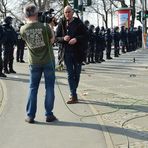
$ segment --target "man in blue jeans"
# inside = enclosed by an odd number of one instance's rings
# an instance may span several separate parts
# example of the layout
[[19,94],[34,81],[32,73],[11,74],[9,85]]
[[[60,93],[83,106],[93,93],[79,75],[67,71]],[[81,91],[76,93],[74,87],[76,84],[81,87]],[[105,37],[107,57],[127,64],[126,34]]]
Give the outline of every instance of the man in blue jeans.
[[58,26],[56,32],[56,41],[61,44],[62,48],[59,49],[63,50],[60,52],[58,52],[65,56],[60,56],[65,58],[64,59],[68,75],[68,81],[70,89],[71,96],[69,100],[68,99],[67,104],[73,104],[78,102],[78,99],[77,90],[80,78],[81,69],[83,60],[84,60],[85,52],[84,48],[86,44],[87,41],[86,36],[87,38],[87,33],[86,28],[83,23],[79,18],[73,17],[73,13],[74,13],[71,7],[70,6],[66,6],[64,9],[64,18],[62,18],[58,24]]
[[20,32],[22,37],[25,41],[28,47],[29,55],[29,59],[30,79],[29,90],[27,106],[26,105],[27,118],[24,120],[29,123],[34,123],[34,119],[36,115],[37,105],[37,96],[39,85],[42,76],[42,72],[44,74],[45,84],[45,90],[46,88],[45,95],[45,103],[44,101],[45,110],[46,122],[51,122],[57,120],[52,111],[54,106],[55,93],[54,95],[55,75],[55,60],[52,47],[52,43],[54,42],[54,37],[53,32],[50,28],[48,24],[44,25],[43,23],[39,22],[38,21],[38,8],[33,4],[29,4],[24,8],[24,12],[27,22],[28,23],[23,26],[22,25]]

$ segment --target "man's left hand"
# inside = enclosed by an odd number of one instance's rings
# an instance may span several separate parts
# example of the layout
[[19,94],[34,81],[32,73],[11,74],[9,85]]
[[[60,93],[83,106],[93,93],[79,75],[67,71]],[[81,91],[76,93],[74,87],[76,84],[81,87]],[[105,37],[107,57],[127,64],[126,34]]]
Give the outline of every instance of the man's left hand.
[[77,39],[75,38],[73,38],[68,42],[70,45],[74,45],[77,41]]

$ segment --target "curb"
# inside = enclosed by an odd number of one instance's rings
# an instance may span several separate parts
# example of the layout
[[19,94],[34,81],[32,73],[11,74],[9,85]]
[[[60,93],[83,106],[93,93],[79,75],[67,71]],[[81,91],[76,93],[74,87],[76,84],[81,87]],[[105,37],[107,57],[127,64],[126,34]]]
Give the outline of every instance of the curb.
[[6,97],[7,99],[6,94],[6,87],[2,80],[0,80],[0,117],[1,115],[3,110],[6,103]]

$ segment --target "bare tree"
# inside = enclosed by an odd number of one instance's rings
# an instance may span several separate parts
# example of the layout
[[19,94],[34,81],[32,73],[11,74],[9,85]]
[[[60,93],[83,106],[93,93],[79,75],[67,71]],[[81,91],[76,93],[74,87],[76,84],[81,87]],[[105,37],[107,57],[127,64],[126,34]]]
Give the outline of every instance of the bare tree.
[[125,2],[125,0],[120,0],[121,6],[124,7],[128,7],[128,6]]
[[7,0],[1,0],[0,5],[0,12],[2,17],[5,17],[7,13],[7,6],[6,8],[7,4]]
[[131,11],[132,21],[131,19],[131,24],[130,24],[132,28],[134,27],[135,19],[135,15],[136,9],[135,4],[136,6],[136,0],[131,0],[130,3],[130,7],[132,8]]
[[[121,7],[128,7],[128,6],[125,1],[126,0],[120,0],[122,1],[115,2],[112,0],[97,0],[96,3],[95,1],[91,7],[95,12],[95,13],[99,14],[102,18],[102,19],[104,22],[106,27],[108,27],[108,19],[110,19],[109,15],[112,13],[112,7],[111,7],[112,5],[114,9],[115,7],[115,9]],[[131,27],[134,27],[135,21],[135,19],[136,15],[135,17],[137,7],[139,7],[138,2],[135,0],[130,0],[130,7],[132,8],[131,11]],[[99,6],[99,8],[98,10],[96,6]]]
[[[11,0],[1,0],[0,3],[0,10],[1,16],[5,17],[7,13],[10,13],[17,18],[19,18],[18,14],[22,13],[22,9],[23,5],[27,3],[28,2],[32,2],[39,6],[39,8],[41,11],[48,10],[52,7],[56,12],[57,13],[61,16],[63,7],[64,5],[64,0],[23,0],[23,1],[18,8],[17,10],[16,6],[13,6],[12,6],[12,9],[10,9],[6,6],[10,3],[11,3]],[[94,11],[92,12],[99,14],[102,19],[106,27],[108,28],[108,23],[111,15],[113,16],[113,9],[117,8],[121,6],[123,7],[127,7],[125,0],[120,1],[106,0],[93,0],[92,6],[88,7],[87,8],[88,13]],[[136,0],[129,0],[133,3],[130,4],[130,6],[132,9],[131,13],[132,15],[131,25],[132,27],[134,26],[135,14],[136,9],[135,4],[136,6]],[[68,2],[72,5],[73,0],[68,0]],[[13,7],[14,7],[16,8],[14,9]],[[87,13],[86,11],[85,13]]]
[[113,13],[112,6],[116,8],[118,7],[119,3],[120,2],[114,2],[111,0],[98,0],[100,1],[96,0],[92,5],[91,7],[95,12],[96,13],[100,15],[101,16],[106,28],[108,28],[108,21],[110,17],[108,16],[111,15]]

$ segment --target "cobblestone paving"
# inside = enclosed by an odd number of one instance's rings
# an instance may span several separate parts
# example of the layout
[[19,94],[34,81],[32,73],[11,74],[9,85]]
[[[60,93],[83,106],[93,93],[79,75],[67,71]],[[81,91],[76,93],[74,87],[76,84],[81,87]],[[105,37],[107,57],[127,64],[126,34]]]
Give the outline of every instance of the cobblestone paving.
[[[134,142],[136,143],[131,143],[130,146],[130,148],[148,148],[148,142]],[[127,148],[127,145],[119,145],[117,146],[115,147],[117,148]]]
[[[94,107],[101,115],[102,112],[102,118],[106,124],[106,127],[110,133],[111,138],[115,147],[118,148],[127,148],[127,144],[129,141],[130,148],[148,148],[148,142],[146,142],[148,139],[148,125],[146,124],[141,124],[141,120],[143,123],[148,117],[148,102],[147,100],[143,100],[133,99],[135,98],[122,97],[116,94],[112,93],[106,93],[98,92],[97,91],[96,96],[100,96],[98,102],[98,99],[91,100],[90,103],[92,103]],[[86,98],[90,98],[91,94],[93,90],[84,90],[88,93],[86,97]],[[120,141],[116,140],[120,137],[125,137],[125,139]],[[114,133],[113,129],[117,129],[121,131],[120,132]],[[131,135],[137,135],[135,136],[131,137],[133,136]],[[141,141],[138,140],[140,139]]]

